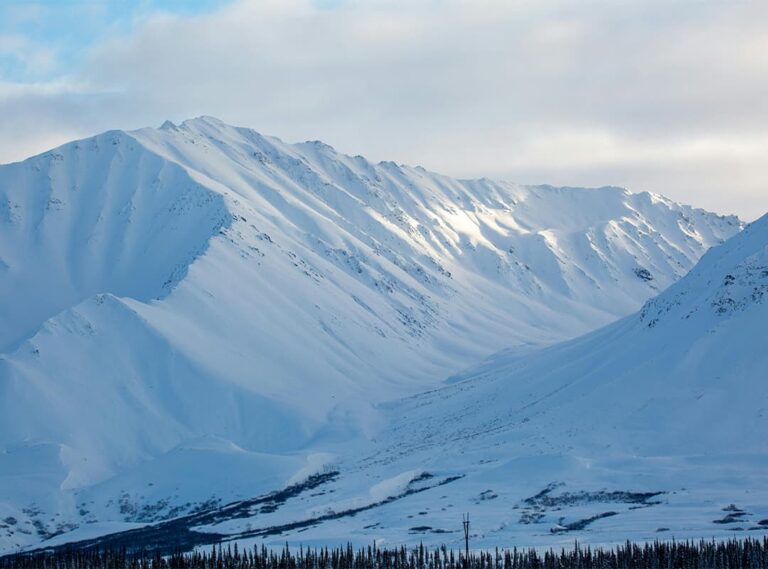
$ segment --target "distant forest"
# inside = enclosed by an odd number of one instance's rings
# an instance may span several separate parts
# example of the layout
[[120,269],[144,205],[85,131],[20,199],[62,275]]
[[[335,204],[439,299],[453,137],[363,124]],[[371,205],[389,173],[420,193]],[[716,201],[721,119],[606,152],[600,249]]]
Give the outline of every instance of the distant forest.
[[236,546],[218,547],[209,552],[178,553],[167,556],[122,550],[63,550],[50,553],[18,554],[0,558],[0,569],[287,569],[768,569],[768,537],[761,539],[732,540],[721,542],[658,542],[639,545],[630,543],[614,548],[592,548],[576,544],[572,548],[542,552],[532,549],[501,549],[470,552],[468,559],[463,552],[445,548],[427,548],[423,546],[415,548],[384,549],[373,546],[356,549],[352,547],[309,549],[304,548],[275,550],[266,548],[240,549]]

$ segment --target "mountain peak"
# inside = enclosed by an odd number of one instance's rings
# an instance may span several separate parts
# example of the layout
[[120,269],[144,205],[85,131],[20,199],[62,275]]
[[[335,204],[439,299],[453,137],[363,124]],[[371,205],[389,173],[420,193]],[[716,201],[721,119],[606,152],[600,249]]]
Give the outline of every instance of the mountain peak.
[[220,127],[231,128],[235,128],[218,118],[208,115],[201,115],[199,116],[184,120],[181,124],[189,126],[198,125],[206,125]]
[[[225,501],[269,491],[303,471],[302,451],[314,456],[365,437],[379,427],[378,403],[426,389],[497,350],[523,344],[541,347],[582,334],[637,310],[645,300],[686,273],[708,248],[739,232],[739,225],[707,212],[618,190],[524,186],[490,180],[459,180],[414,168],[379,164],[329,151],[322,143],[289,144],[207,116],[126,133],[118,131],[71,143],[23,163],[0,166],[0,451],[14,449],[0,473],[0,517],[17,517],[20,527],[37,527],[28,506],[34,502],[50,518],[77,525],[84,522],[74,504],[91,501],[100,521],[145,521],[126,517],[126,510],[176,516],[215,495]],[[5,528],[0,543],[12,548],[40,537]],[[188,453],[188,443],[203,436],[232,443]],[[180,481],[169,475],[180,463],[203,478]],[[38,484],[21,486],[13,465],[21,464]],[[132,493],[131,508],[123,508],[123,491]],[[242,477],[242,485],[229,484],[233,471]],[[228,468],[206,468],[226,459]]]
[[162,123],[163,124],[159,127],[159,131],[160,130],[174,131],[178,129],[177,125],[172,122],[173,121],[167,120]]

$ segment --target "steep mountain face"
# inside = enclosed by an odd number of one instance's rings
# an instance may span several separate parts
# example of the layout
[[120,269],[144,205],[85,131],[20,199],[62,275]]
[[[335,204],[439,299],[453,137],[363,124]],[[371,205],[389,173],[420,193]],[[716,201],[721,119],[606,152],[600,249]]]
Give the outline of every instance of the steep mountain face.
[[[565,452],[625,456],[716,455],[732,453],[767,453],[768,442],[755,434],[768,427],[768,394],[765,389],[768,356],[768,216],[762,217],[722,246],[711,249],[688,275],[648,303],[636,314],[580,338],[523,356],[500,354],[453,380],[456,384],[404,401],[397,409],[406,423],[414,406],[436,410],[417,417],[418,426],[396,422],[406,438],[435,441],[462,439],[461,435],[504,430],[525,438],[528,446],[542,452]],[[424,420],[431,415],[438,422],[430,427]]]
[[[373,404],[435,386],[439,380],[504,347],[526,351],[589,331],[639,308],[646,299],[682,277],[708,248],[739,232],[740,221],[683,206],[651,194],[633,194],[618,188],[587,189],[519,186],[487,180],[456,180],[415,168],[345,156],[318,141],[291,145],[207,117],[155,129],[106,133],[0,169],[0,481],[0,544],[13,548],[91,522],[139,522],[180,515],[205,501],[241,498],[281,486],[321,461],[316,451],[332,449],[378,432],[386,419]],[[195,471],[194,480],[177,480],[180,467]]]

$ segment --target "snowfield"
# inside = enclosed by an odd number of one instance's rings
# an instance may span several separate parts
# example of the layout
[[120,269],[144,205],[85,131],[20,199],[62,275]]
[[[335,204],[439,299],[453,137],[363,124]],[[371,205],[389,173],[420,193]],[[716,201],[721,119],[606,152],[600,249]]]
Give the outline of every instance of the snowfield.
[[110,132],[70,144],[0,170],[0,550],[60,544],[154,524],[157,534],[201,546],[222,539],[307,543],[358,541],[447,543],[458,540],[462,511],[474,514],[477,544],[500,545],[724,534],[768,526],[765,441],[766,313],[768,222],[758,221],[742,232],[739,220],[677,204],[657,195],[614,188],[589,189],[521,186],[489,180],[455,180],[422,169],[346,156],[319,142],[292,144],[204,117],[155,129]]

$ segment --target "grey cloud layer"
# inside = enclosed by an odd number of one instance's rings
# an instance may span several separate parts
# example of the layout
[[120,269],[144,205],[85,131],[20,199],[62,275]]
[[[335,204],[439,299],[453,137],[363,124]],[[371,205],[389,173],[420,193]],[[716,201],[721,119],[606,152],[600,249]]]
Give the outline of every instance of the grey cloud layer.
[[687,1],[549,2],[494,1],[350,2],[326,11],[302,0],[241,2],[205,16],[183,18],[159,15],[146,21],[130,35],[98,46],[78,74],[53,85],[32,86],[21,92],[0,83],[0,117],[7,121],[0,142],[0,160],[17,158],[52,141],[114,127],[130,128],[207,113],[289,139],[320,138],[348,152],[412,163],[454,175],[507,177],[516,181],[598,185],[613,184],[656,191],[690,203],[751,219],[768,209],[764,164],[768,143],[768,3]]

